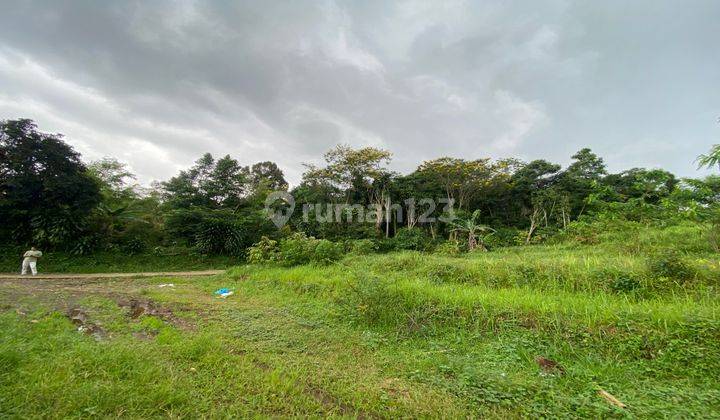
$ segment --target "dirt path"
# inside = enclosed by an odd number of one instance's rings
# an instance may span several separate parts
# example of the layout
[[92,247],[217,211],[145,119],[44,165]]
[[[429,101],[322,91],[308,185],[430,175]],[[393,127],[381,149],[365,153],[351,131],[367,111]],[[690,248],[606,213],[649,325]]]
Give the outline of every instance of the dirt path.
[[128,273],[102,273],[80,274],[72,274],[68,273],[60,274],[40,274],[36,276],[27,275],[23,276],[16,274],[0,274],[0,280],[49,280],[58,279],[62,280],[83,279],[101,279],[124,278],[168,277],[181,277],[208,276],[221,274],[225,272],[224,270],[207,270],[203,271],[167,272],[150,272]]

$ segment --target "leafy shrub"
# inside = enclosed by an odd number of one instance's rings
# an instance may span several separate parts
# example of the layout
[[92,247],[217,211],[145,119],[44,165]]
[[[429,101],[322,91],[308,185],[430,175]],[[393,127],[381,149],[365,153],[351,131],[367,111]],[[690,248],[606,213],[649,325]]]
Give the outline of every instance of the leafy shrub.
[[202,221],[209,217],[209,212],[199,209],[181,209],[171,211],[166,215],[165,226],[165,230],[169,236],[188,245],[192,245],[198,232],[199,232]]
[[315,245],[311,259],[313,263],[324,264],[329,264],[340,259],[343,254],[343,248],[341,244],[335,243],[325,239],[317,240]]
[[252,263],[267,263],[278,262],[286,266],[291,266],[311,263],[322,264],[328,264],[341,259],[344,252],[342,244],[332,242],[324,239],[319,240],[312,237],[308,237],[303,233],[295,233],[286,238],[281,239],[279,243],[276,241],[264,236],[261,240],[248,249],[248,261]]
[[514,246],[515,245],[525,245],[527,242],[527,238],[529,231],[523,230],[519,231],[518,231],[513,239]]
[[595,244],[599,242],[598,235],[602,228],[597,224],[587,222],[578,220],[570,223],[564,230],[561,235],[562,238],[583,244]]
[[336,242],[359,239],[374,238],[378,236],[378,232],[373,224],[359,223],[347,223],[343,215],[343,222],[319,223],[310,230],[306,230],[302,228],[297,229],[302,231],[307,232],[309,236],[320,237]]
[[313,237],[308,238],[304,233],[296,233],[281,241],[280,245],[281,261],[283,264],[288,266],[299,265],[309,263],[312,259],[317,241]]
[[[524,243],[527,233],[514,228],[499,228],[491,235],[486,235],[484,238],[484,243],[487,248],[491,250],[493,249],[518,245]],[[521,243],[518,243],[516,238],[522,233]]]
[[194,246],[197,253],[201,255],[215,254],[230,255],[242,255],[248,247],[260,240],[262,236],[276,231],[270,221],[255,212],[247,211],[238,213],[226,210],[193,209],[175,210],[168,214],[165,228],[168,235],[189,246]]
[[248,248],[248,262],[258,264],[278,261],[280,258],[280,254],[278,242],[267,237],[268,236],[263,236],[259,242]]
[[120,245],[120,249],[124,254],[134,255],[142,253],[146,251],[147,247],[147,243],[141,239],[137,237],[130,237],[124,238]]
[[537,228],[531,239],[531,243],[543,243],[547,241],[557,235],[559,231],[556,227],[552,226],[544,227],[545,226]]
[[650,258],[648,262],[648,266],[651,273],[655,276],[678,280],[685,280],[691,278],[693,275],[693,270],[688,264],[684,262],[677,252],[671,250],[667,250]]
[[198,252],[203,255],[208,255],[212,254],[219,255],[241,255],[245,249],[242,230],[234,223],[228,220],[217,218],[209,218],[202,222],[199,230],[196,234],[196,239],[195,247]]
[[[62,248],[64,245],[72,243],[83,234],[81,226],[78,220],[74,220],[69,210],[60,212],[53,217],[36,216],[31,218],[30,223],[32,230],[32,241],[34,244],[46,247],[55,247]],[[15,236],[21,236],[22,232],[15,231]]]
[[467,244],[463,242],[455,241],[448,240],[439,244],[435,249],[435,252],[441,254],[451,256],[458,256],[463,254],[467,252]]
[[589,285],[592,291],[598,288],[618,293],[629,293],[640,289],[644,286],[637,274],[613,267],[606,267],[590,272],[589,279],[593,282]]
[[70,253],[74,255],[87,255],[95,251],[98,245],[98,241],[97,236],[92,235],[81,237],[74,241],[71,250],[70,248]]
[[376,241],[376,245],[377,251],[381,253],[385,253],[390,252],[396,250],[396,247],[395,238],[383,238]]
[[528,236],[529,230],[524,230],[516,231],[513,237],[507,241],[515,244],[513,245],[541,244],[547,242],[551,238],[558,234],[558,230],[553,227],[542,227],[536,229],[528,241]]
[[349,242],[349,251],[355,254],[360,255],[366,255],[371,254],[377,251],[378,245],[373,240],[369,239],[360,239]]
[[116,233],[116,237],[112,240],[118,243],[122,246],[126,241],[132,241],[136,239],[142,241],[144,244],[143,252],[149,248],[161,244],[165,237],[164,233],[160,227],[143,220],[132,220],[124,224],[124,229],[121,231]]
[[409,228],[400,228],[393,239],[395,249],[400,250],[411,250],[424,251],[431,247],[431,239],[423,229],[419,228],[407,229]]

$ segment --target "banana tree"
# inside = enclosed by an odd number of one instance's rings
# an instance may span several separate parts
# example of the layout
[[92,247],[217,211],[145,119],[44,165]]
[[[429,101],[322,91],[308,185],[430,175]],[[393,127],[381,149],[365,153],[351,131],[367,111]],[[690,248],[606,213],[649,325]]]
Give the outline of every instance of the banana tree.
[[[454,226],[453,232],[465,233],[467,235],[468,247],[470,251],[474,250],[479,247],[483,251],[487,250],[484,243],[484,238],[493,234],[495,230],[486,225],[479,224],[480,210],[475,210],[470,218],[450,222],[450,226]],[[490,232],[489,235],[485,233]]]

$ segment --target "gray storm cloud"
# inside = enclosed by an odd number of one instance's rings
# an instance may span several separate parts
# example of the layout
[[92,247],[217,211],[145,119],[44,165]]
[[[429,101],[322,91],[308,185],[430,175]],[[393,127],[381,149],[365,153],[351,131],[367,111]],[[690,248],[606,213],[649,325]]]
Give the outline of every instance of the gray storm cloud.
[[0,119],[26,117],[35,119],[43,130],[61,132],[88,160],[109,154],[128,162],[144,182],[169,177],[203,153],[230,154],[247,164],[261,160],[275,160],[293,182],[299,181],[303,162],[316,162],[324,151],[338,143],[384,147],[394,152],[396,170],[411,171],[421,160],[441,156],[543,158],[565,163],[573,152],[586,145],[605,157],[613,171],[636,166],[662,166],[684,176],[697,176],[692,160],[719,139],[720,57],[715,44],[720,35],[720,3],[714,1],[624,2],[413,2],[348,1],[302,2],[48,2],[22,1],[4,5],[0,18]]

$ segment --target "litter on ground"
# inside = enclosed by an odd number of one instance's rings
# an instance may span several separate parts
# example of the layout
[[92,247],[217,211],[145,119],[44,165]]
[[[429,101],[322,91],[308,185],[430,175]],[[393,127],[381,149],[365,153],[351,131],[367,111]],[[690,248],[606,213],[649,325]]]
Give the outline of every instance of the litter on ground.
[[234,292],[229,289],[225,288],[222,288],[217,290],[213,293],[219,297],[225,298],[226,297],[234,294]]

